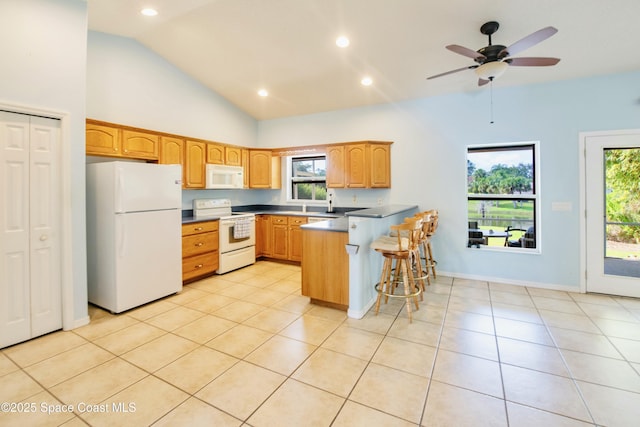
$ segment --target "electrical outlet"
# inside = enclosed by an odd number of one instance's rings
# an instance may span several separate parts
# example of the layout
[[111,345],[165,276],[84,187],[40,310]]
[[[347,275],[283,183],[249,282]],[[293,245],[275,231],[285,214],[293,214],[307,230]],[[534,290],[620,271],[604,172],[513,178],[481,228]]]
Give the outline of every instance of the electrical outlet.
[[382,206],[383,202],[383,199],[382,198],[378,198],[377,200],[377,204],[378,206]]
[[354,194],[352,198],[352,201],[354,205],[357,204],[357,195]]

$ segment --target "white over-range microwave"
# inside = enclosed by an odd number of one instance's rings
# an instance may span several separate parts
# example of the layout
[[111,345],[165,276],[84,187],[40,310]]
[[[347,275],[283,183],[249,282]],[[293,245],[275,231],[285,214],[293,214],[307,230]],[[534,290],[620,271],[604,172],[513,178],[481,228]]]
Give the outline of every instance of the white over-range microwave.
[[243,175],[243,168],[240,166],[235,166],[212,164],[206,164],[206,189],[242,189],[244,180]]

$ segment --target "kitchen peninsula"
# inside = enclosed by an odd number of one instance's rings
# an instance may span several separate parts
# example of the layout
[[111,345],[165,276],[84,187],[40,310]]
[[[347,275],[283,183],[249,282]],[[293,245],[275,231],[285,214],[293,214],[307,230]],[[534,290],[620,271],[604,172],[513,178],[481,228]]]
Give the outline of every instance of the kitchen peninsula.
[[[362,318],[375,301],[376,295],[374,288],[382,268],[382,256],[369,248],[370,243],[381,235],[388,233],[390,225],[399,223],[418,212],[418,205],[388,205],[378,207],[347,212],[345,217],[301,226],[302,232],[302,294],[310,297],[313,303],[346,310],[349,317]],[[346,245],[351,247],[351,254],[347,254]]]

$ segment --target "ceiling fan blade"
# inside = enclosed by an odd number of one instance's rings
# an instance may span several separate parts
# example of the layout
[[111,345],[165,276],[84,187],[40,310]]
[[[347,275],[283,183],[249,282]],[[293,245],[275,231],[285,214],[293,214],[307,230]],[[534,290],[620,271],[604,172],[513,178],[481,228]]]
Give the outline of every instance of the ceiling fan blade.
[[487,80],[480,78],[479,78],[478,82],[478,86],[483,86],[489,83],[490,81],[491,80]]
[[514,66],[552,66],[557,64],[560,60],[559,58],[543,57],[522,57],[518,58],[510,58],[505,60],[509,65]]
[[442,73],[428,77],[426,78],[428,79],[432,79],[440,77],[458,72],[469,69],[474,69],[478,67],[478,65],[473,65],[471,66],[463,67],[458,69],[452,70]]
[[507,47],[500,52],[498,56],[502,58],[516,54],[537,44],[554,35],[558,31],[556,28],[549,26],[535,32],[529,35]]
[[475,51],[471,49],[459,45],[451,44],[453,45],[449,45],[445,46],[448,50],[473,59],[484,58],[486,58],[486,56]]

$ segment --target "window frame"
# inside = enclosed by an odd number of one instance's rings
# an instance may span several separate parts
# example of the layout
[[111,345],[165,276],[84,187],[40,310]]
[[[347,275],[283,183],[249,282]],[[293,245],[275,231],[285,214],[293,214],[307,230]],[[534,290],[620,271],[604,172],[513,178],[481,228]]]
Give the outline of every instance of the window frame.
[[[326,204],[326,199],[300,199],[294,197],[294,185],[301,183],[311,183],[315,184],[323,182],[326,189],[326,165],[327,159],[326,153],[315,153],[313,154],[299,155],[287,156],[287,201],[312,205],[316,204],[318,205],[322,205]],[[294,169],[294,164],[296,160],[305,160],[303,159],[318,160],[324,160],[325,164],[325,176],[297,177],[293,177]]]
[[[493,246],[482,246],[482,250],[487,250],[503,252],[510,252],[530,254],[540,254],[542,250],[541,232],[542,228],[541,213],[541,194],[540,179],[541,171],[539,158],[540,158],[540,141],[523,141],[521,142],[478,144],[467,145],[466,149],[465,164],[465,192],[467,201],[466,205],[467,209],[467,223],[472,220],[469,216],[469,202],[473,200],[484,201],[506,200],[515,201],[523,200],[533,202],[533,222],[536,248],[532,248]],[[496,194],[474,193],[469,192],[468,174],[469,154],[473,152],[489,152],[493,151],[498,152],[514,150],[532,149],[532,188],[531,193],[515,194]],[[468,239],[468,234],[465,238],[465,243]]]

